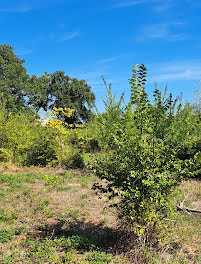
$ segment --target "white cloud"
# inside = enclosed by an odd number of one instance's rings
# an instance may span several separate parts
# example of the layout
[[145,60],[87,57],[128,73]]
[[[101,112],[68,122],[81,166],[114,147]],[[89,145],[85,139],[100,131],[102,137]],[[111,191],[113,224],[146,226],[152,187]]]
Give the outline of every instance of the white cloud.
[[127,1],[123,0],[125,1],[119,1],[113,5],[113,8],[120,8],[133,6],[143,4],[148,2],[151,0],[125,0]]
[[148,68],[150,69],[149,80],[150,82],[154,81],[159,82],[176,81],[183,80],[199,80],[201,75],[201,61],[194,60],[196,61],[173,61],[164,63],[160,63],[153,65],[152,65]]
[[80,79],[86,80],[88,84],[93,88],[91,89],[98,91],[98,90],[102,90],[104,87],[103,80],[102,82],[101,76],[104,75],[104,71],[98,71],[94,70],[96,71],[92,71],[84,72],[85,71],[79,72],[75,72],[71,73],[71,76],[74,76]]
[[156,81],[158,80],[159,81],[167,81],[184,80],[195,80],[199,78],[198,76],[201,74],[201,71],[197,70],[195,71],[189,70],[191,69],[186,69],[186,70],[174,73],[175,72],[170,73],[162,74],[155,77]]
[[171,22],[169,23],[159,24],[155,24],[149,25],[144,27],[137,40],[139,41],[143,41],[147,39],[164,39],[168,41],[181,41],[189,39],[190,37],[188,34],[184,33],[177,33],[179,25],[184,25],[184,24],[180,22]]
[[176,0],[175,1],[171,0],[119,0],[114,3],[113,8],[124,8],[128,7],[135,6],[143,4],[153,4],[153,7],[155,11],[160,12],[165,11],[169,9],[175,5]]
[[119,59],[121,56],[113,56],[115,57],[104,58],[106,59],[101,59],[96,62],[99,64],[104,64],[108,63],[113,62]]
[[[178,0],[114,0],[114,5],[113,3],[112,8],[126,8],[139,5],[146,4],[152,4],[152,8],[156,13],[164,12],[174,7],[176,7],[179,2]],[[201,6],[201,0],[184,0],[182,3],[182,5],[187,5],[188,7],[195,8],[200,8]]]
[[68,33],[61,37],[59,40],[59,41],[63,42],[61,41],[66,41],[80,36],[79,32],[71,32],[73,33]]

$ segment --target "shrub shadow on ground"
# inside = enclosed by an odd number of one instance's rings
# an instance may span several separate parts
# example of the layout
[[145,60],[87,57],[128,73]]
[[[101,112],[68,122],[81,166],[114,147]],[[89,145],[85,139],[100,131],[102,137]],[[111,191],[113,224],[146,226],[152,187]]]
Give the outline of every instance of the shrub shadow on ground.
[[80,220],[67,221],[61,218],[62,219],[57,219],[57,222],[39,227],[31,232],[31,236],[35,239],[43,240],[47,238],[55,239],[59,238],[63,238],[70,242],[72,248],[82,253],[90,251],[96,250],[114,255],[124,256],[132,261],[132,263],[148,263],[148,259],[143,252],[139,251],[134,253],[133,248],[137,246],[135,237],[131,238],[127,232],[123,230],[119,229],[115,229],[107,227],[102,222],[98,224],[88,222],[84,219]]
[[[115,253],[124,252],[126,249],[127,243],[126,238],[127,236],[125,232],[119,229],[114,229],[104,226],[104,223],[94,224],[95,223],[85,221],[85,219],[81,220],[75,220],[71,221],[62,219],[57,219],[57,222],[52,223],[43,225],[44,226],[39,226],[35,229],[29,233],[33,238],[37,239],[44,239],[47,237],[51,237],[52,239],[64,237],[64,238],[79,237],[80,239],[80,250],[84,250],[84,249],[88,250],[92,247],[97,248],[103,251],[115,254]],[[85,248],[81,248],[82,246],[82,242],[85,243]]]

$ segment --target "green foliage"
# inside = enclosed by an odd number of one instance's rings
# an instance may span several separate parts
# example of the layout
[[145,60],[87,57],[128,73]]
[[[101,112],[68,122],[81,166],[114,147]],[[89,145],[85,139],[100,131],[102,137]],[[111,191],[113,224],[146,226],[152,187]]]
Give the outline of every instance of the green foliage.
[[[93,115],[91,110],[94,105],[95,96],[91,91],[91,87],[83,80],[79,80],[65,75],[64,72],[58,71],[50,75],[46,73],[40,77],[32,76],[31,78],[27,75],[25,67],[23,66],[24,60],[22,60],[15,55],[11,46],[5,45],[0,45],[0,161],[5,162],[9,161],[28,166],[32,165],[36,166],[38,165],[45,166],[49,164],[54,165],[63,165],[75,168],[75,167],[84,168],[84,163],[80,149],[89,150],[94,143],[93,138],[88,136],[87,129],[83,127],[80,123],[85,123],[89,121]],[[52,110],[54,117],[49,119],[48,126],[44,127],[38,122],[35,121],[38,117],[33,111],[37,112],[41,109],[48,110]],[[70,144],[77,147],[72,149]],[[34,110],[28,106],[34,106]]]
[[0,208],[0,222],[4,222],[5,224],[5,222],[10,223],[14,222],[16,219],[17,218],[15,213],[13,212],[11,212],[2,208]]
[[[187,104],[182,108],[178,98],[174,101],[171,94],[165,99],[166,89],[163,96],[156,86],[153,95],[154,101],[150,102],[145,91],[146,73],[146,68],[143,64],[142,66],[134,65],[132,76],[130,80],[131,88],[131,100],[125,107],[121,107],[121,100],[117,101],[111,94],[111,90],[107,88],[107,93],[106,112],[102,114],[98,117],[98,132],[100,145],[105,150],[105,154],[102,159],[98,159],[95,168],[98,176],[108,184],[104,185],[95,184],[95,187],[110,194],[110,198],[118,197],[117,205],[120,218],[127,222],[127,226],[133,231],[137,232],[138,236],[142,238],[145,243],[154,243],[163,238],[167,215],[169,217],[174,210],[174,206],[171,201],[170,196],[175,186],[178,186],[184,173],[188,169],[184,161],[179,158],[179,151],[189,144],[189,140],[193,146],[199,142],[200,136],[200,120],[196,121],[198,115],[194,114]],[[178,129],[178,121],[181,125]],[[188,132],[191,137],[187,138]],[[197,158],[194,154],[192,158]]]
[[1,243],[5,243],[9,241],[10,240],[14,239],[15,232],[13,231],[15,230],[0,230],[0,241]]
[[75,236],[68,237],[65,242],[65,246],[70,249],[85,250],[91,250],[95,248],[95,246],[92,242],[92,241],[89,240],[88,237],[75,235]]
[[[36,116],[26,113],[17,113],[19,114],[10,113],[7,115],[0,109],[0,161],[5,162],[11,161],[23,165],[28,166],[32,165],[36,166],[38,165],[45,166],[49,164],[54,165],[65,165],[66,167],[79,168],[83,168],[84,164],[82,154],[83,151],[77,147],[72,147],[71,139],[71,134],[77,132],[75,133],[80,136],[77,138],[82,138],[82,128],[78,127],[74,130],[68,127],[64,126],[64,122],[54,118],[50,118],[47,125],[45,127],[41,125],[39,121],[36,121]],[[72,110],[68,109],[68,116],[71,116]],[[87,138],[84,142],[82,139],[83,145],[87,143]]]
[[16,112],[20,110],[25,110],[26,106],[25,101],[25,97],[29,84],[28,82],[29,76],[27,75],[25,67],[23,66],[24,60],[22,60],[15,55],[11,46],[3,44],[4,45],[0,45],[0,102],[5,112],[11,111]]
[[201,117],[200,112],[196,109],[190,103],[186,103],[182,109],[180,109],[174,117],[174,120],[169,126],[168,134],[166,138],[167,141],[171,141],[172,147],[177,149],[177,157],[183,161],[182,167],[183,169],[183,175],[185,178],[194,177],[200,177],[201,173]]
[[197,110],[201,112],[201,88],[199,89],[196,87],[195,91],[194,104]]
[[98,145],[104,150],[110,148],[112,148],[114,143],[114,137],[118,136],[119,130],[118,132],[119,127],[121,127],[122,118],[124,111],[124,107],[122,107],[123,100],[124,96],[124,93],[119,100],[115,97],[112,96],[111,89],[111,85],[108,87],[103,77],[103,80],[106,88],[107,96],[107,100],[104,101],[105,109],[106,110],[104,113],[98,114],[96,122],[96,125],[93,132],[98,140]]
[[21,234],[24,229],[25,228],[18,227],[13,229],[10,229],[0,230],[0,243],[5,243],[11,240],[13,240],[15,235],[17,235]]
[[87,257],[86,256],[86,260],[90,261],[89,262],[89,263],[100,264],[108,263],[108,264],[112,262],[113,263],[121,263],[117,260],[115,260],[113,256],[109,254],[104,253],[106,252],[101,252],[95,251],[93,252],[89,253]]
[[0,155],[1,161],[11,161],[16,162],[23,165],[45,165],[52,160],[56,158],[56,151],[58,147],[55,141],[49,141],[49,131],[41,126],[35,122],[35,118],[31,115],[27,114],[14,114],[10,113],[9,116],[5,116],[1,111],[0,117],[1,121],[0,144]]
[[93,92],[91,92],[91,87],[83,80],[79,80],[76,78],[71,78],[62,71],[57,71],[51,74],[44,73],[46,74],[40,77],[32,76],[31,83],[31,88],[29,92],[29,103],[35,107],[38,110],[42,108],[46,111],[51,110],[55,107],[58,108],[62,108],[66,107],[76,110],[72,116],[64,116],[59,113],[57,115],[59,119],[65,121],[66,123],[73,124],[80,122],[87,122],[92,116],[91,108],[94,106],[95,96]]
[[0,173],[0,184],[4,184],[5,183],[9,185],[9,188],[10,186],[12,190],[14,189],[19,190],[22,186],[23,183],[35,183],[36,179],[42,179],[44,177],[43,174],[29,173],[22,173],[10,174],[6,174]]
[[46,175],[45,177],[45,181],[46,185],[52,185],[56,186],[60,184],[61,182],[61,181],[60,177],[56,175],[57,176]]
[[22,64],[26,61],[17,57],[13,51],[13,47],[4,44],[0,46],[0,103],[6,113],[11,112],[18,112],[19,110],[25,112],[33,112],[32,106],[37,112],[42,109],[46,111],[51,110],[55,107],[66,107],[76,110],[72,116],[65,116],[58,114],[58,118],[72,124],[78,123],[87,122],[92,118],[93,114],[91,110],[94,105],[95,100],[95,96],[90,87],[85,80],[79,80],[76,78],[71,78],[62,71],[57,71],[51,74],[46,73],[39,77],[34,76],[30,77],[26,72],[26,68]]

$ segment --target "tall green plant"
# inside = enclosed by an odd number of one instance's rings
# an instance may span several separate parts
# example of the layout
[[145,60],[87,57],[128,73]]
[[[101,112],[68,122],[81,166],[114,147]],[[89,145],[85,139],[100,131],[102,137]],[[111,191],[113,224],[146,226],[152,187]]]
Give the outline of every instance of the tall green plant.
[[107,85],[107,84],[103,76],[102,75],[102,79],[105,85],[106,89],[106,100],[102,100],[105,106],[105,112],[97,115],[96,121],[98,125],[99,129],[94,131],[95,133],[96,131],[96,137],[98,138],[99,144],[102,149],[102,150],[111,149],[113,144],[115,143],[116,132],[117,133],[119,133],[117,128],[121,127],[122,118],[124,111],[124,106],[122,106],[122,105],[124,101],[124,92],[121,96],[120,99],[118,99],[112,95],[111,88],[111,84]]
[[[110,194],[110,198],[118,197],[118,201],[117,205],[120,219],[125,221],[132,231],[136,231],[139,237],[143,238],[145,243],[151,243],[157,240],[157,231],[162,231],[166,222],[165,219],[173,211],[174,207],[170,200],[170,196],[175,186],[179,185],[181,178],[181,165],[176,152],[176,147],[173,148],[172,139],[167,140],[167,136],[170,124],[174,121],[174,114],[176,111],[176,101],[173,101],[172,95],[166,98],[161,93],[156,86],[153,93],[154,101],[151,103],[145,90],[146,74],[147,71],[145,66],[134,65],[131,80],[130,78],[131,90],[131,100],[121,113],[119,110],[117,120],[119,120],[117,126],[112,126],[113,130],[108,131],[109,135],[106,138],[106,142],[109,137],[109,146],[107,154],[103,159],[98,160],[95,168],[98,176],[102,179],[106,180],[107,184],[102,186],[97,184],[95,187]],[[111,114],[107,103],[106,112],[102,115],[103,120],[99,127],[101,135],[105,128],[103,124],[106,124]],[[115,101],[111,97],[110,101]],[[117,109],[122,109],[119,105]]]

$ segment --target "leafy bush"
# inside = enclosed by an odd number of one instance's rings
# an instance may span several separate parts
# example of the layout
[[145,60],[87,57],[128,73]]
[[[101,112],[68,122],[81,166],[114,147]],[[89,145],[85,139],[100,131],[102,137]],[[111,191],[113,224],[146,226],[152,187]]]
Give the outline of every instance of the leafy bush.
[[[112,96],[110,88],[106,87],[108,95],[106,104],[106,112],[99,116],[98,131],[100,145],[105,152],[104,158],[97,159],[95,167],[97,175],[103,180],[106,180],[106,184],[100,185],[96,183],[95,187],[102,191],[110,194],[109,198],[118,197],[116,205],[118,209],[120,219],[125,222],[131,231],[135,231],[144,243],[157,243],[163,237],[164,229],[167,223],[166,218],[171,216],[174,211],[174,205],[171,201],[171,195],[175,186],[179,186],[182,176],[187,171],[186,160],[179,159],[179,151],[183,150],[189,143],[193,146],[197,143],[200,138],[200,121],[197,116],[193,114],[191,107],[187,103],[183,109],[178,97],[174,102],[171,95],[165,99],[166,93],[166,88],[163,96],[156,86],[153,95],[154,101],[150,102],[145,91],[146,69],[144,65],[134,65],[132,77],[130,80],[131,88],[131,100],[126,106],[122,107],[122,98],[118,101]],[[178,128],[178,123],[181,124]]]
[[[82,141],[84,145],[87,141],[87,136],[81,141],[82,135],[81,129],[79,126],[73,129],[62,121],[58,120],[56,116],[58,112],[62,112],[65,116],[72,116],[73,110],[67,108],[57,109],[55,108],[52,114],[53,118],[49,118],[47,125],[45,127],[40,124],[40,122],[36,122],[36,117],[27,113],[22,113],[16,114],[10,113],[9,115],[4,113],[2,109],[0,113],[0,161],[4,162],[11,161],[19,164],[28,166],[32,165],[36,166],[38,165],[42,166],[51,165],[64,165],[68,167],[78,167],[82,168],[84,165],[81,153],[78,148],[81,144]],[[71,147],[71,143],[69,139],[73,133],[79,135],[76,140],[80,142],[77,147]]]
[[0,138],[0,155],[1,161],[10,161],[18,163],[24,165],[46,165],[50,161],[56,158],[56,152],[57,146],[52,142],[48,140],[49,132],[43,127],[39,124],[35,122],[35,117],[28,114],[14,114],[10,113],[8,117],[2,112],[0,116],[1,121]]

